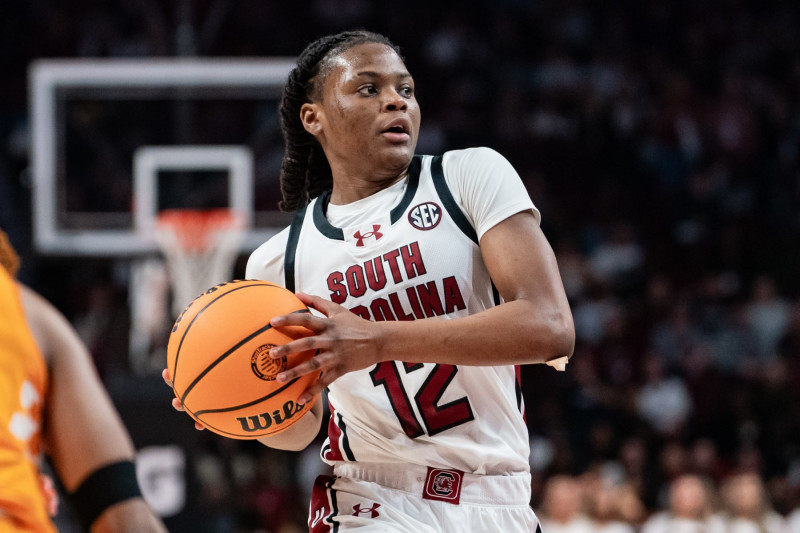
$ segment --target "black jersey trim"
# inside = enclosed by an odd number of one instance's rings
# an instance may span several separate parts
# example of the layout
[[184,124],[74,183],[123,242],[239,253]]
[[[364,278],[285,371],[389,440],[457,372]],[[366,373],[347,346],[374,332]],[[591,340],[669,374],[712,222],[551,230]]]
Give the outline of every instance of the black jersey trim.
[[[408,176],[408,183],[403,197],[399,203],[391,210],[390,215],[391,224],[396,223],[402,216],[415,195],[418,187],[422,160],[421,156],[415,155],[412,159],[409,169]],[[330,201],[331,192],[326,190],[318,199],[313,209],[313,220],[316,227],[325,237],[335,240],[344,241],[343,229],[334,226],[329,222],[326,216],[327,208]]]
[[331,191],[326,191],[318,198],[313,208],[313,221],[318,230],[325,236],[331,239],[344,241],[344,237],[342,229],[334,226],[327,220],[326,215],[327,207],[330,201]]
[[333,525],[332,533],[339,533],[339,509],[337,491],[333,486],[336,481],[335,477],[328,482],[328,486],[330,497],[330,501],[332,509],[330,515],[328,515],[328,522]]
[[391,224],[396,223],[404,214],[416,194],[419,183],[419,179],[422,163],[422,157],[415,154],[409,167],[408,176],[408,182],[406,191],[400,203],[391,210],[390,215],[390,220]]
[[433,157],[431,164],[431,174],[436,191],[445,208],[461,231],[472,240],[475,244],[479,244],[478,236],[476,232],[465,215],[456,202],[445,180],[442,163],[443,155]]
[[[433,157],[431,164],[431,175],[437,193],[445,208],[461,231],[476,244],[479,245],[479,240],[475,230],[455,200],[445,180],[443,168],[443,155]],[[492,279],[491,283],[492,295],[495,305],[499,305],[501,301],[499,293]]]
[[347,435],[347,427],[341,414],[337,412],[338,421],[337,425],[338,425],[341,431],[342,435],[342,449],[346,457],[350,461],[357,461],[353,453],[349,443],[349,439]]
[[298,243],[307,208],[305,205],[304,207],[296,211],[291,224],[285,252],[284,259],[284,269],[285,287],[292,292],[295,292],[295,260]]

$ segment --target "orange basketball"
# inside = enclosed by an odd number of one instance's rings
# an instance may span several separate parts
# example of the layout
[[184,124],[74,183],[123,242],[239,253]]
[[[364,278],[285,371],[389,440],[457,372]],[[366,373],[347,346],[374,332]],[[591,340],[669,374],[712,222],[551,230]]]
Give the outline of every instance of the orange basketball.
[[306,361],[315,354],[312,350],[273,360],[267,356],[270,348],[310,334],[309,330],[297,326],[274,328],[269,324],[272,317],[292,313],[309,313],[308,309],[293,293],[278,285],[258,280],[234,280],[208,289],[189,304],[177,318],[169,337],[167,363],[175,394],[192,417],[213,432],[235,439],[254,439],[278,433],[292,426],[309,410],[316,399],[303,405],[297,405],[297,398],[318,376],[309,374],[285,383],[279,383],[275,378],[278,373]]

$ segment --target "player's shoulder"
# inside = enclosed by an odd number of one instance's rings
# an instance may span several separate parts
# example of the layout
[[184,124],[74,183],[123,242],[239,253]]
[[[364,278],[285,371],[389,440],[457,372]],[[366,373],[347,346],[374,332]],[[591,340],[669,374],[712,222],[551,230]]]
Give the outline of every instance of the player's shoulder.
[[447,151],[443,155],[443,165],[450,165],[469,164],[482,163],[507,162],[507,160],[503,155],[494,149],[486,146],[479,146]]
[[499,171],[506,172],[512,172],[513,168],[510,162],[499,152],[489,147],[481,146],[448,151],[443,154],[442,164],[445,175],[449,181],[454,181],[471,178],[482,179],[485,175],[495,173]]
[[278,274],[282,275],[284,257],[289,235],[290,228],[286,227],[262,244],[251,253],[248,259],[246,269],[246,279],[264,279],[272,281]]
[[36,325],[45,324],[60,318],[60,314],[52,304],[36,291],[22,283],[16,282],[18,289],[21,302],[29,325]]
[[27,326],[45,360],[49,362],[53,354],[60,353],[65,346],[69,344],[72,331],[71,326],[64,315],[42,295],[33,289],[21,283],[17,283],[20,298]]

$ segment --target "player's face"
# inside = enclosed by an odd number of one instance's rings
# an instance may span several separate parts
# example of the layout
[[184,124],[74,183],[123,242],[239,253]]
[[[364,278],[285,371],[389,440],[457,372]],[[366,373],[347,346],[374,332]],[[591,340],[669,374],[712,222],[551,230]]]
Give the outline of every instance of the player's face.
[[414,82],[401,59],[394,50],[382,44],[366,43],[351,48],[331,59],[331,66],[323,80],[321,100],[305,105],[306,113],[300,112],[307,130],[316,136],[326,154],[334,174],[334,190],[338,176],[346,176],[375,181],[395,178],[406,170],[413,156],[418,137],[420,121],[420,110],[414,94]]

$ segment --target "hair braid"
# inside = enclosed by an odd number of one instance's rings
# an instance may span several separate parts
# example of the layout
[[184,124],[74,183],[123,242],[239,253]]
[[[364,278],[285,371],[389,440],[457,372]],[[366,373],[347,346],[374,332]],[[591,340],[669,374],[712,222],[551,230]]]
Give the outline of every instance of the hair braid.
[[398,48],[382,35],[361,30],[343,32],[321,38],[308,45],[298,58],[295,67],[290,73],[283,91],[279,107],[280,122],[285,144],[285,148],[280,171],[280,185],[282,197],[279,208],[284,211],[293,211],[307,204],[309,200],[332,188],[332,178],[330,166],[321,147],[315,138],[305,130],[300,117],[300,109],[304,103],[308,103],[321,96],[322,79],[316,79],[321,72],[326,59],[333,57],[357,45],[367,43],[379,43],[387,45],[399,53]]

